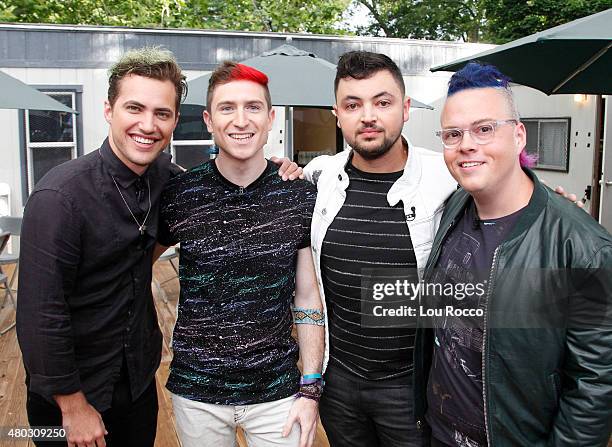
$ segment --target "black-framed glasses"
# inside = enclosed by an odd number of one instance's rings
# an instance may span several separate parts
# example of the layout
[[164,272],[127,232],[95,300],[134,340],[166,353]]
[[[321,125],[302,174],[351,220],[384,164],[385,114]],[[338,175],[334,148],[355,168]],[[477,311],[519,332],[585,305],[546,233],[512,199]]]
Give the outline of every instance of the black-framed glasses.
[[474,125],[467,129],[453,128],[444,129],[436,131],[436,135],[441,138],[443,144],[446,149],[454,149],[459,146],[466,132],[469,132],[471,137],[476,144],[486,144],[491,142],[494,138],[497,127],[508,124],[518,124],[518,120],[514,119],[510,119],[506,120],[498,120],[482,122]]

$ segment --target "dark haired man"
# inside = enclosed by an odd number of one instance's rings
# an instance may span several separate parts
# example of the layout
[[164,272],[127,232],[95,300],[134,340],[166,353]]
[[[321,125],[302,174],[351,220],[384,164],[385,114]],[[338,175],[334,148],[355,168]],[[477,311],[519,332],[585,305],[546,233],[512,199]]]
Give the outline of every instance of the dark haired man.
[[[526,129],[519,119],[507,78],[494,67],[471,63],[452,76],[438,134],[443,141],[446,166],[462,187],[448,200],[425,272],[425,281],[462,287],[484,285],[482,292],[463,297],[423,296],[421,304],[445,310],[419,329],[415,351],[415,403],[417,416],[422,422],[424,415],[432,430],[432,446],[606,446],[612,426],[612,236],[586,214],[542,185],[535,174],[526,167],[530,161],[522,155],[526,144]],[[462,314],[447,312],[448,307],[461,310]]]
[[363,269],[397,268],[406,270],[416,277],[418,270],[424,268],[444,202],[457,186],[445,167],[441,154],[410,145],[401,133],[408,116],[410,99],[406,97],[402,75],[396,64],[386,55],[360,51],[344,53],[338,64],[335,82],[336,103],[334,109],[342,134],[352,148],[337,155],[319,157],[305,167],[306,177],[317,185],[318,193],[313,220],[313,247],[316,267],[321,279],[329,316],[327,339],[329,363],[325,376],[326,386],[320,409],[322,422],[332,446],[419,446],[422,438],[413,421],[412,386],[414,328],[366,328],[361,323]]
[[[321,365],[324,347],[324,320],[310,247],[310,224],[317,190],[306,181],[283,182],[276,173],[277,168],[264,158],[263,152],[274,117],[265,73],[244,65],[226,61],[212,73],[207,94],[208,107],[203,117],[219,149],[218,158],[171,179],[162,194],[160,243],[166,245],[181,244],[180,275],[181,289],[173,341],[173,357],[167,387],[171,392],[178,433],[184,447],[208,446],[233,447],[236,443],[236,427],[242,427],[250,447],[284,446],[311,447],[315,438],[319,399],[322,389]],[[290,335],[294,320],[297,326],[298,344]],[[298,345],[302,366],[302,378],[297,367]]]
[[155,376],[161,353],[161,338],[150,288],[153,250],[157,235],[159,198],[165,182],[179,170],[162,151],[167,147],[178,119],[178,107],[185,92],[185,78],[172,53],[154,48],[129,51],[110,69],[108,98],[104,106],[104,115],[109,125],[109,135],[98,150],[52,169],[36,186],[25,207],[21,241],[19,305],[17,311],[17,333],[26,371],[28,417],[31,426],[65,426],[69,445],[110,445],[153,446],[156,431],[157,403]]

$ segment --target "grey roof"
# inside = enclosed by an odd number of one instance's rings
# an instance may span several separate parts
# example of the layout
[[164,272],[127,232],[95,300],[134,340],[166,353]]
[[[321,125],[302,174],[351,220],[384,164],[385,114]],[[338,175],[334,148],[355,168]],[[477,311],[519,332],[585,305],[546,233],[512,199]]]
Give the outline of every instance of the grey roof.
[[336,64],[340,55],[349,50],[364,50],[385,53],[397,63],[404,75],[427,73],[430,66],[446,62],[488,48],[484,45],[418,40],[297,34],[241,32],[202,30],[158,29],[138,29],[115,27],[99,27],[66,25],[0,24],[0,67],[83,68],[107,68],[126,50],[147,45],[161,45],[174,52],[183,69],[209,71],[224,60],[245,60],[259,55],[286,43]]

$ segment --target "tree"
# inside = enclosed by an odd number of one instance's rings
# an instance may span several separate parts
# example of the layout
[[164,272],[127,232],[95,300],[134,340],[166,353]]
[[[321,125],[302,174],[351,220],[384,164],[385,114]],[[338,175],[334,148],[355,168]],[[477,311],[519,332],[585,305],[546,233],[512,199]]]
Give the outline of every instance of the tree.
[[0,0],[0,6],[4,6],[0,16],[5,21],[40,23],[60,23],[144,27],[230,29],[236,30],[325,33],[343,33],[336,24],[351,0],[234,0],[230,1],[222,0]]
[[607,9],[612,7],[612,0],[419,0],[356,0],[368,9],[374,24],[357,31],[361,34],[384,35],[388,37],[417,38],[440,40],[462,40],[468,42],[488,42],[501,43],[515,39]]
[[484,5],[486,9],[489,32],[492,43],[502,43],[513,40],[599,12],[612,7],[612,0],[484,0]]
[[374,21],[372,25],[359,30],[360,34],[384,35],[388,37],[393,37],[438,40],[459,40],[476,42],[480,40],[482,32],[484,10],[481,6],[482,0],[357,0],[368,9]]

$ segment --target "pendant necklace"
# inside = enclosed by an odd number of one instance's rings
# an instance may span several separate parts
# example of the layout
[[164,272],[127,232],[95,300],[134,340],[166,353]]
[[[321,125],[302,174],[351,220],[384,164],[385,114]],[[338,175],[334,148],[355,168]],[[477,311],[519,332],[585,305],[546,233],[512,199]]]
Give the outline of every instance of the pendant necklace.
[[[149,203],[147,212],[142,223],[139,222],[132,211],[121,191],[113,175],[109,173],[126,207],[131,215],[133,219],[136,223],[141,236],[143,236],[147,228],[146,223],[151,210],[151,196],[150,185],[148,177],[147,178],[148,201]],[[104,158],[99,148],[98,152],[101,158],[104,160]]]
[[147,177],[147,181],[148,199],[149,203],[147,212],[142,223],[139,222],[132,211],[122,193],[121,192],[119,187],[114,177],[111,174],[111,177],[124,203],[137,225],[141,236],[143,236],[146,229],[147,229],[146,222],[150,213],[151,209],[151,199],[149,179]]

